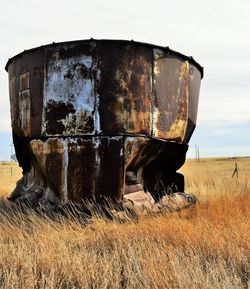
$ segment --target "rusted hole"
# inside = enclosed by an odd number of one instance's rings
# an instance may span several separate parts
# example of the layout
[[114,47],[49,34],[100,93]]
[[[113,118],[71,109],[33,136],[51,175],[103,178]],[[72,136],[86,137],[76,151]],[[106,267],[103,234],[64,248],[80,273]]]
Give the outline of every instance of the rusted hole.
[[64,76],[64,80],[65,78],[72,79],[73,79],[74,75],[74,74],[71,73],[71,70],[68,70],[66,74]]

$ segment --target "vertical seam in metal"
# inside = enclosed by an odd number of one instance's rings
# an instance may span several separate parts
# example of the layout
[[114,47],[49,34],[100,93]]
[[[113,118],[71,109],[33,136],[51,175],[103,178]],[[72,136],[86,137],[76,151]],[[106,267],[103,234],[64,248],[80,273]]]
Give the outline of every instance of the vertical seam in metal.
[[95,94],[94,115],[94,134],[92,137],[92,141],[94,141],[95,147],[95,162],[97,166],[97,168],[95,174],[95,183],[92,195],[93,199],[94,200],[95,200],[101,196],[102,192],[100,192],[99,184],[100,180],[100,171],[101,165],[100,148],[101,144],[99,143],[101,142],[100,135],[100,122],[99,107],[100,97],[99,93],[100,89],[100,71],[99,50],[99,42],[98,40],[94,40],[95,45],[96,45],[95,49],[96,53],[96,66],[95,87]]
[[[187,116],[188,116],[187,120],[186,135],[187,133],[187,129],[189,121],[189,117],[191,119],[190,111],[191,105],[190,89],[190,64],[188,60],[189,65],[188,68],[188,106],[187,111],[188,109],[187,113],[188,111]],[[189,136],[185,135],[185,142],[186,142]]]
[[152,68],[151,73],[152,71],[152,75],[151,82],[152,80],[151,97],[150,96],[151,103],[151,129],[150,136],[153,137],[154,137],[155,134],[154,129],[154,122],[155,106],[155,86],[154,69],[154,48],[152,48],[152,58],[151,62]]
[[187,101],[188,99],[187,104],[187,115],[185,129],[183,140],[184,143],[186,143],[187,137],[188,122],[189,116],[190,100],[190,64],[188,60],[186,60],[186,62],[188,65],[188,94]]
[[69,160],[68,143],[68,139],[69,138],[65,139],[64,144],[64,157],[63,155],[64,159],[64,201],[67,202],[68,200],[68,166]]
[[127,155],[125,143],[126,141],[126,136],[122,136],[122,154],[123,152],[122,161],[122,169],[123,179],[122,190],[122,194],[121,198],[123,198],[125,190],[125,180],[126,170],[125,166]]
[[94,118],[94,134],[96,135],[100,133],[100,122],[99,107],[100,97],[99,93],[100,79],[100,70],[99,53],[99,49],[98,40],[95,40],[96,50],[96,72],[97,74],[95,78],[96,82],[95,89],[95,93]]
[[44,48],[44,71],[43,88],[43,96],[42,113],[41,130],[41,136],[46,135],[45,115],[45,111],[46,97],[46,81],[47,77],[46,73],[47,69],[46,63],[47,55],[47,48]]

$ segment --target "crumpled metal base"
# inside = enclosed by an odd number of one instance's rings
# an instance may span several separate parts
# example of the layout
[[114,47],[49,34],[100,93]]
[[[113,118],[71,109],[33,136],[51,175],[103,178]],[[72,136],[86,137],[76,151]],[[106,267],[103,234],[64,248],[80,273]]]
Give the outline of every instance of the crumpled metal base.
[[[73,207],[70,209],[72,209],[85,214],[88,216],[92,216],[98,214],[113,219],[117,219],[121,221],[125,221],[140,215],[152,214],[164,212],[170,212],[179,211],[183,209],[192,207],[196,202],[196,197],[185,192],[172,192],[171,194],[162,196],[157,202],[150,193],[140,189],[140,190],[125,194],[122,201],[116,203],[112,200],[107,200],[101,204],[93,202],[84,202],[81,204],[76,204],[70,203],[64,204],[46,184],[39,174],[39,170],[32,168],[30,172],[25,173],[23,177],[18,181],[15,189],[9,198],[9,200],[28,208],[35,209],[39,208],[47,212],[64,212],[65,208]],[[137,184],[138,189],[142,187]]]

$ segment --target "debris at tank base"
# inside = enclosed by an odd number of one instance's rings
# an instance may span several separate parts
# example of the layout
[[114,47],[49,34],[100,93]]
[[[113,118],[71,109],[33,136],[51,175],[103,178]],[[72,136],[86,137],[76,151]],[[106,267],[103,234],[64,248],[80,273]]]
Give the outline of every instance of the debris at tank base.
[[164,195],[160,200],[156,202],[149,192],[139,191],[124,196],[124,207],[135,213],[144,214],[148,214],[166,212],[170,212],[179,211],[188,208],[196,204],[196,198],[192,195],[185,192],[175,192],[168,195]]
[[32,165],[30,171],[26,172],[21,179],[17,182],[16,187],[8,199],[11,201],[18,203],[22,203],[26,206],[33,208],[42,207],[48,209],[48,210],[53,209],[59,205],[60,201],[58,198],[46,183],[38,167],[34,168]]
[[[168,195],[164,195],[157,202],[149,192],[144,192],[143,190],[137,191],[124,195],[122,202],[116,203],[111,200],[106,200],[106,202],[102,204],[93,202],[83,202],[80,204],[76,204],[69,202],[63,204],[48,187],[44,190],[44,184],[39,183],[41,179],[40,177],[34,179],[34,169],[27,173],[18,181],[15,189],[9,198],[10,201],[14,202],[23,208],[35,210],[41,210],[47,214],[45,215],[61,214],[67,216],[69,211],[74,211],[73,216],[83,216],[87,217],[96,216],[104,217],[121,221],[128,221],[141,215],[155,214],[159,214],[162,212],[172,212],[181,210],[193,206],[196,202],[196,198],[188,193],[182,192],[174,192]],[[33,180],[37,179],[37,183]]]

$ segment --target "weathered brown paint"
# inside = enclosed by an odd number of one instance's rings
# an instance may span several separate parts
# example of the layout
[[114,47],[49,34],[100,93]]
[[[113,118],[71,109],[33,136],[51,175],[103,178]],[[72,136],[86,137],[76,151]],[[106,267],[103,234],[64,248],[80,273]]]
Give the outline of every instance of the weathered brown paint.
[[[85,40],[48,45],[24,52],[9,60],[6,67],[9,73],[9,79],[12,125],[17,157],[25,172],[31,167],[34,171],[39,168],[39,176],[43,179],[42,183],[62,201],[80,202],[86,199],[100,200],[108,198],[120,201],[126,192],[132,192],[137,185],[153,191],[159,178],[167,184],[176,179],[175,171],[184,163],[188,142],[195,126],[200,82],[202,75],[202,68],[192,59],[166,48],[136,42],[99,40]],[[126,184],[125,176],[128,171],[134,174],[139,184]],[[25,150],[25,159],[22,154]]]
[[46,141],[38,140],[32,140],[30,144],[32,152],[33,153],[38,164],[43,174],[45,179],[49,182],[49,186],[55,193],[60,199],[65,200],[65,174],[64,151],[65,149],[63,141],[57,138],[53,139],[53,138]]
[[41,136],[42,115],[43,107],[43,95],[44,73],[44,49],[36,50],[32,52],[28,51],[20,56],[18,59],[13,59],[8,67],[10,90],[9,89],[11,108],[11,114],[12,126],[17,134],[20,136]]
[[190,82],[189,83],[189,104],[188,109],[189,107],[188,114],[188,119],[185,136],[184,141],[184,142],[188,143],[191,137],[196,125],[197,113],[199,96],[200,86],[201,73],[200,72],[193,64],[190,64],[189,75]]
[[99,88],[100,102],[99,106],[100,116],[100,122],[101,132],[105,134],[122,133],[136,133],[146,135],[150,135],[151,127],[151,105],[150,101],[152,76],[152,55],[151,50],[141,46],[135,46],[131,43],[126,45],[122,43],[100,42],[99,46],[100,76],[100,84]]
[[182,142],[184,138],[188,118],[189,98],[189,62],[178,58],[169,57],[168,53],[158,49],[154,49],[154,84],[155,88],[154,93],[153,131],[155,138],[167,139]]

